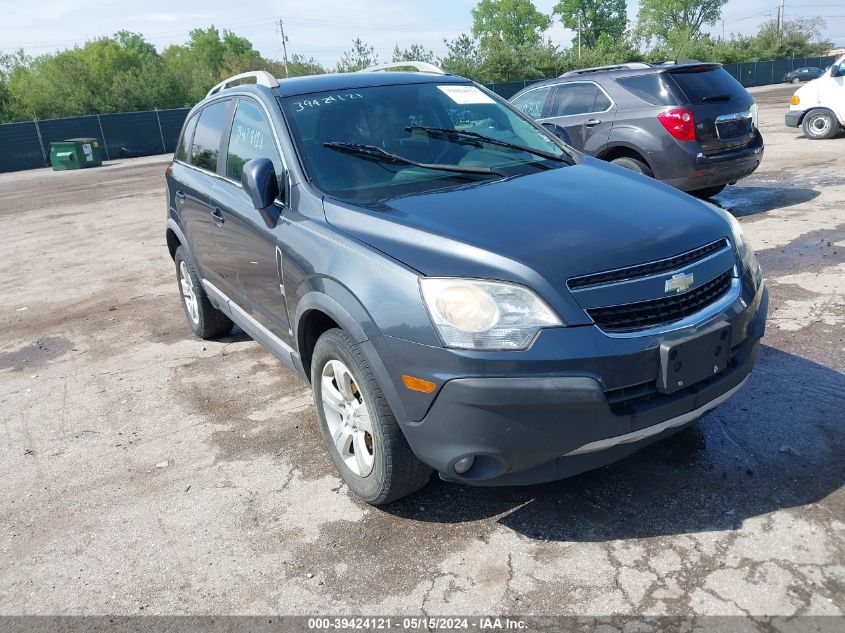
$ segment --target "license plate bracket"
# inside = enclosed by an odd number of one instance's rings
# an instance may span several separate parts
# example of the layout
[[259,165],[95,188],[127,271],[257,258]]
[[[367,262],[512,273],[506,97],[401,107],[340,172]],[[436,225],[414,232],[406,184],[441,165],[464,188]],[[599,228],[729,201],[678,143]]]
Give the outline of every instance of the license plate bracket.
[[668,395],[722,372],[727,368],[730,358],[731,336],[731,324],[722,322],[706,331],[684,339],[660,344],[660,371],[657,382],[657,390]]

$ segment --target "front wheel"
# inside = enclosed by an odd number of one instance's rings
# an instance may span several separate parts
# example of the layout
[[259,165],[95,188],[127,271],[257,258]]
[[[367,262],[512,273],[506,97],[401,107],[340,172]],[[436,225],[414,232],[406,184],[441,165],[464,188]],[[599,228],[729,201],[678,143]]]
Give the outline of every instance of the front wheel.
[[313,393],[321,431],[332,460],[344,481],[354,493],[367,503],[378,505],[393,501],[417,491],[427,483],[432,471],[413,454],[392,412],[372,370],[357,344],[343,330],[333,329],[324,333],[317,341],[312,358],[311,371]]
[[793,84],[799,84],[801,80],[797,77],[796,77],[791,80],[792,85]]
[[839,131],[839,124],[837,118],[830,110],[822,109],[812,109],[805,116],[802,125],[803,132],[808,139],[815,140],[825,140],[833,138]]
[[692,191],[687,192],[691,195],[701,199],[708,199],[713,197],[719,194],[725,189],[727,185],[723,184],[724,185],[710,187]]

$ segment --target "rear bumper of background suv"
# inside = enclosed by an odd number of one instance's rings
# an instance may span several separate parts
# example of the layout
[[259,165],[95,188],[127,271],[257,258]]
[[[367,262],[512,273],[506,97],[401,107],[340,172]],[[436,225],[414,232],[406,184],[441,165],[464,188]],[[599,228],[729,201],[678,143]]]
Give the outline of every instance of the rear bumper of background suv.
[[693,191],[733,183],[753,173],[758,167],[763,158],[764,146],[762,136],[757,132],[753,141],[747,145],[738,149],[711,155],[704,155],[698,143],[678,144],[678,149],[665,157],[667,162],[663,169],[655,169],[655,176],[664,182],[683,191]]
[[[552,481],[611,463],[688,425],[727,398],[742,385],[752,369],[764,331],[768,300],[766,288],[745,272],[740,298],[728,309],[707,319],[707,324],[722,320],[732,325],[731,361],[726,371],[668,396],[657,391],[654,384],[658,371],[660,341],[686,337],[690,332],[676,331],[661,337],[610,338],[594,326],[548,331],[548,346],[555,347],[554,336],[565,334],[582,342],[569,359],[559,361],[556,373],[540,349],[534,356],[519,363],[478,363],[477,372],[447,380],[420,420],[399,420],[414,454],[449,480],[476,485],[519,485]],[[421,366],[450,351],[401,350],[399,356],[414,357]],[[453,470],[456,461],[474,455],[476,464],[462,476]],[[404,345],[420,346],[394,340],[379,342],[378,347]],[[545,345],[542,333],[533,348]]]

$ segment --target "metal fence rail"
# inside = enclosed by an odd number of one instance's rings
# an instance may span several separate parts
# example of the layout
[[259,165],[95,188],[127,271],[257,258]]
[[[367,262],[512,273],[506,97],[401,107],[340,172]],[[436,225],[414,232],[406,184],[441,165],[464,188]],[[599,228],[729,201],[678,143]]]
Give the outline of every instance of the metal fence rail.
[[0,172],[13,171],[42,167],[49,165],[49,150],[51,142],[80,137],[95,138],[101,142],[103,158],[109,160],[124,157],[141,156],[173,152],[182,126],[189,110],[185,108],[93,115],[5,124],[0,125]]
[[[724,69],[746,87],[764,86],[782,82],[784,74],[798,68],[809,66],[824,68],[834,63],[836,57],[808,57],[806,58],[794,58],[742,63],[733,63],[723,64]],[[527,86],[541,80],[537,79],[529,79],[487,84],[487,87],[501,96],[508,99]]]

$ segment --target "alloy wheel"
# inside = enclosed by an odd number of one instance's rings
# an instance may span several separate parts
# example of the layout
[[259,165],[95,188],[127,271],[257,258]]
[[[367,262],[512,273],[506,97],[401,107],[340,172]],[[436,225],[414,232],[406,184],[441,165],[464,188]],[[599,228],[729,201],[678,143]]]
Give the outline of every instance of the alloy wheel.
[[330,360],[324,365],[321,375],[321,398],[323,411],[332,441],[341,458],[350,470],[359,477],[366,477],[372,472],[375,459],[375,446],[372,421],[363,395],[349,369],[344,363],[338,360]]
[[184,303],[189,317],[193,323],[198,324],[199,320],[198,300],[191,275],[188,269],[186,262],[182,260],[179,266],[179,279]]

